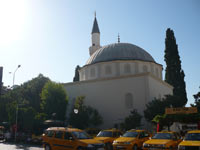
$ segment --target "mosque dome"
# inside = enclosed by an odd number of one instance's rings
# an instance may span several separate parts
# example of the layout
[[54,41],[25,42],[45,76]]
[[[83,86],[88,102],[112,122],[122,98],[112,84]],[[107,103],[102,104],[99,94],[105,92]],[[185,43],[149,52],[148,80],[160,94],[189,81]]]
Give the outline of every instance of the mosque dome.
[[119,60],[138,60],[150,62],[155,62],[155,61],[151,55],[143,49],[135,45],[128,43],[113,43],[115,44],[110,44],[103,47],[99,49],[91,55],[86,64],[87,65],[93,64],[101,62],[105,62]]

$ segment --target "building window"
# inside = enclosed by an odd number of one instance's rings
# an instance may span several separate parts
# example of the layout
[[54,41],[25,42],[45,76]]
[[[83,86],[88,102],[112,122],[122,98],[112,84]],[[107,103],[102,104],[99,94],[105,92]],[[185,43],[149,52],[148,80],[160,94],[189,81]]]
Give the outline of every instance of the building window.
[[133,95],[131,93],[127,93],[125,96],[125,107],[131,109],[129,108],[133,108]]
[[131,69],[130,64],[125,64],[124,67],[124,73],[130,73],[131,71]]
[[135,74],[139,73],[139,66],[137,62],[135,64]]
[[147,70],[147,66],[145,64],[143,67],[143,72],[149,72]]
[[91,68],[90,72],[90,76],[93,77],[95,76],[95,68]]
[[106,66],[105,69],[105,74],[108,74],[106,75],[111,74],[112,70],[111,72],[111,67],[110,66]]
[[152,64],[151,64],[150,68],[151,66],[151,73],[154,74],[154,68]]
[[158,68],[156,68],[156,76],[159,77],[158,72]]

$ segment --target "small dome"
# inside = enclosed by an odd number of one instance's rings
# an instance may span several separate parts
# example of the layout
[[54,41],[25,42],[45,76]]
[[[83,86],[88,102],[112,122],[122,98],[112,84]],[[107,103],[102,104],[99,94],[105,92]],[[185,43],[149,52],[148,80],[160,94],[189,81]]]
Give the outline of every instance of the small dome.
[[94,64],[100,62],[104,62],[118,60],[139,60],[144,61],[155,62],[155,61],[151,55],[143,49],[135,45],[127,43],[115,43],[113,44],[112,44],[105,46],[101,48],[91,55],[91,56],[88,60],[86,64],[87,65]]

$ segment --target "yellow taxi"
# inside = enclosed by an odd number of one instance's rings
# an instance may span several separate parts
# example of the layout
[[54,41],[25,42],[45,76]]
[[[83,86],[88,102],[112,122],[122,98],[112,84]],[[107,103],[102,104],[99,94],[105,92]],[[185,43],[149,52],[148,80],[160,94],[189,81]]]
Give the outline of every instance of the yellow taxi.
[[143,149],[146,150],[155,150],[153,149],[160,150],[164,150],[162,149],[169,150],[176,150],[178,149],[178,145],[181,141],[181,138],[179,134],[175,132],[171,131],[164,131],[160,132],[157,132],[151,139],[146,141],[146,142],[143,143]]
[[178,149],[179,150],[200,150],[200,130],[195,130],[191,131],[188,131],[186,135],[185,136],[184,140],[179,144]]
[[109,129],[105,130],[101,130],[94,139],[102,141],[104,144],[105,142],[105,147],[107,150],[111,150],[113,149],[112,144],[114,140],[118,138],[118,137],[122,135],[122,132],[120,130],[116,129]]
[[104,150],[105,145],[103,142],[93,139],[84,131],[79,129],[73,128],[55,127],[50,127],[52,128],[48,128],[43,135],[43,145],[45,150],[94,150],[92,149],[99,150]]
[[144,130],[136,130],[132,129],[132,130],[127,131],[120,137],[115,140],[114,139],[113,146],[114,150],[136,150],[140,148],[141,149],[143,145],[143,141],[144,142],[150,138],[151,134]]
[[100,130],[101,129],[93,128],[87,128],[83,131],[85,131],[92,137],[96,137]]

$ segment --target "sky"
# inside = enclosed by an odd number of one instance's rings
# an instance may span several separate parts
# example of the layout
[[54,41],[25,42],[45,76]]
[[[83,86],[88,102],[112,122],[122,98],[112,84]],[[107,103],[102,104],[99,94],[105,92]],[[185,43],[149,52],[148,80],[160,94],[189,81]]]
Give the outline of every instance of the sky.
[[[75,66],[84,66],[89,56],[89,48],[91,45],[91,34],[94,17],[94,13],[96,10],[97,19],[101,34],[101,46],[117,42],[117,37],[119,32],[121,42],[134,44],[144,49],[153,56],[156,62],[163,65],[163,77],[164,79],[166,65],[164,60],[165,38],[167,28],[171,28],[174,32],[178,46],[179,53],[185,75],[186,88],[188,100],[187,106],[195,101],[192,95],[200,91],[200,80],[199,76],[200,72],[200,51],[199,47],[200,41],[200,1],[198,0],[144,0],[16,0],[0,0],[0,64],[3,68],[3,84],[6,86],[12,86],[14,73],[15,71],[15,79],[14,84],[20,85],[38,76],[40,73],[56,82],[63,83],[72,82],[75,72]],[[21,67],[17,69],[17,65],[21,65]]]

